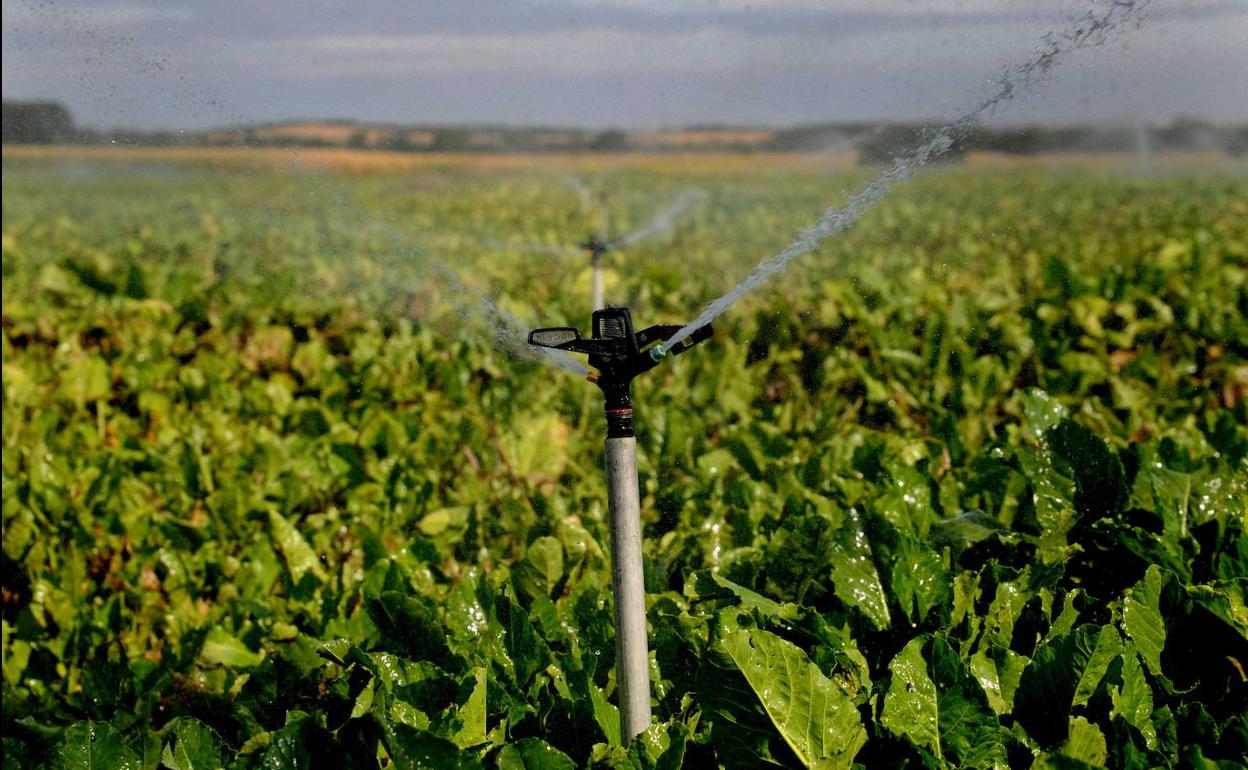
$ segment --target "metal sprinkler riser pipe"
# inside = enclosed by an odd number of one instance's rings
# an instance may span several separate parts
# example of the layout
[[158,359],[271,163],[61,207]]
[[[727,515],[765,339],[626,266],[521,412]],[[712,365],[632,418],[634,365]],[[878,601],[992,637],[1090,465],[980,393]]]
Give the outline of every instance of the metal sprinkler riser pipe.
[[622,738],[626,743],[646,729],[651,721],[650,687],[645,597],[643,544],[636,456],[636,440],[632,435],[605,439],[605,467],[607,475],[611,538],[612,576],[616,630],[617,678]]
[[531,345],[588,354],[590,365],[599,370],[588,377],[603,393],[607,432],[604,449],[610,519],[613,586],[616,625],[617,675],[622,738],[626,745],[649,726],[651,717],[642,532],[631,392],[632,378],[654,367],[667,355],[677,355],[712,335],[708,325],[669,350],[661,342],[680,328],[673,325],[659,325],[634,333],[629,309],[611,306],[593,312],[591,339],[582,339],[578,330],[567,326],[533,330],[528,337]]

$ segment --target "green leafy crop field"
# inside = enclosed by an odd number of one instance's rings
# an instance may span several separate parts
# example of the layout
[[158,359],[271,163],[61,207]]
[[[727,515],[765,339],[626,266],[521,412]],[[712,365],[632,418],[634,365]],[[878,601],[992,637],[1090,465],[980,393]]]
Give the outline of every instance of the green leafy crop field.
[[[583,240],[592,218],[572,188],[544,170],[439,162],[407,172],[361,174],[220,164],[8,157],[3,180],[3,768],[529,768],[1236,768],[1248,751],[1248,184],[1242,176],[1135,177],[949,167],[920,177],[720,320],[713,339],[635,382],[655,724],[625,749],[618,726],[599,393],[575,375],[508,356],[483,294],[528,325],[588,324],[588,260],[538,249]],[[691,184],[708,197],[670,232],[610,255],[606,294],[644,324],[684,322],[862,181],[851,173],[741,163],[598,168],[589,183],[608,194],[613,229],[623,233]]]

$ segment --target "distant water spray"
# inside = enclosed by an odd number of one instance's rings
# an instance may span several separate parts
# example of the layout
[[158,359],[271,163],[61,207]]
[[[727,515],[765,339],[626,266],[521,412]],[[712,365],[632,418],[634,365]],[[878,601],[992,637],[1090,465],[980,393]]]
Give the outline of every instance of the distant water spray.
[[462,319],[477,318],[485,323],[491,331],[493,346],[512,357],[533,360],[581,375],[587,374],[589,369],[562,351],[528,345],[525,326],[510,313],[499,306],[480,290],[466,284],[448,268],[438,265],[430,265],[431,271],[437,274],[439,280],[455,293],[456,299],[451,303],[455,313]]
[[[522,324],[515,316],[500,307],[481,290],[467,284],[449,267],[430,261],[422,261],[420,271],[432,277],[451,291],[441,298],[450,305],[452,311],[459,319],[479,321],[489,329],[493,346],[512,358],[527,359],[579,374],[585,374],[589,371],[579,362],[561,351],[528,345],[526,324]],[[413,254],[413,249],[406,244],[402,235],[387,225],[375,220],[371,223],[389,242],[393,254]],[[354,208],[343,194],[335,194],[331,199],[342,213],[351,212]]]
[[[430,272],[435,273],[452,292],[447,299],[459,319],[479,319],[491,329],[494,345],[513,358],[525,358],[577,373],[586,373],[587,369],[573,358],[559,351],[528,346],[525,326],[511,314],[499,307],[481,291],[465,284],[447,268],[426,262]],[[126,37],[98,33],[83,21],[86,12],[77,8],[60,9],[46,3],[22,3],[41,13],[55,14],[58,28],[65,30],[79,30],[95,44],[88,54],[90,60],[108,61],[113,50],[126,50],[130,61],[140,72],[179,75],[177,88],[185,93],[168,93],[171,102],[181,101],[195,106],[208,107],[228,123],[245,126],[249,119],[241,112],[227,107],[224,101],[204,92],[186,90],[186,76],[175,68],[167,57],[139,56],[133,49],[133,41]],[[317,190],[309,191],[321,194],[335,205],[344,218],[354,222],[369,222],[370,216],[348,201],[345,195],[333,188],[325,178],[303,176],[312,180]],[[569,172],[554,169],[556,177],[577,192],[582,208],[589,208],[591,192],[587,182]],[[410,252],[401,234],[375,221],[390,242],[396,255]],[[304,170],[298,147],[282,146],[290,156],[289,171],[297,174]],[[152,80],[152,88],[158,90],[169,90],[166,77]],[[264,206],[270,220],[280,220],[280,213]],[[533,161],[536,168],[549,169],[547,165]]]
[[480,241],[481,247],[502,251],[508,251],[533,254],[544,254],[556,256],[579,256],[584,254],[584,249],[570,246],[547,244],[516,242],[494,239]]
[[985,115],[1039,83],[1070,52],[1102,45],[1115,32],[1128,23],[1142,20],[1142,12],[1152,0],[1110,0],[1099,3],[1085,15],[1065,29],[1047,34],[1042,38],[1036,54],[1025,62],[1007,69],[992,93],[960,116],[936,130],[932,137],[895,160],[892,166],[867,184],[842,207],[828,209],[813,227],[806,229],[784,250],[758,264],[751,273],[732,290],[709,304],[695,319],[672,336],[666,343],[668,347],[682,341],[729,309],[746,293],[766,283],[798,257],[813,251],[822,241],[847,229],[897,185],[911,178],[918,170],[950,149],[957,141],[966,137]]
[[577,193],[580,208],[584,211],[590,211],[593,206],[593,190],[585,179],[565,169],[560,168],[536,156],[532,152],[519,149],[508,142],[504,136],[487,137],[488,146],[495,151],[505,154],[511,158],[521,161],[530,167],[548,174]]
[[592,209],[592,199],[593,195],[592,190],[588,184],[580,177],[569,172],[556,169],[553,169],[553,172],[559,180],[577,192],[582,211],[588,211]]
[[690,208],[704,201],[707,197],[706,192],[699,188],[687,188],[679,193],[669,206],[656,214],[647,224],[626,234],[612,242],[612,246],[619,246],[628,245],[660,233],[671,230],[675,225],[678,219]]

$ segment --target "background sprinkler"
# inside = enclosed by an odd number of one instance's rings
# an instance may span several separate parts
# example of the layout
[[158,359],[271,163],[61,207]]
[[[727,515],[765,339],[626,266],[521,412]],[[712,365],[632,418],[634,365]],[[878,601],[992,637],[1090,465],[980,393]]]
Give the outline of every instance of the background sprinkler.
[[679,354],[712,335],[710,326],[703,326],[682,341],[668,348],[661,343],[681,328],[675,325],[656,325],[634,334],[629,308],[609,307],[595,310],[592,316],[592,338],[584,339],[574,327],[555,327],[532,330],[528,339],[530,345],[563,351],[588,354],[589,365],[598,371],[588,377],[603,391],[606,420],[605,459],[608,486],[617,649],[617,673],[621,734],[625,744],[648,727],[651,719],[641,525],[631,389],[632,378],[657,366],[664,357]]
[[582,245],[590,254],[592,270],[592,278],[591,301],[592,309],[596,310],[604,306],[602,261],[605,254],[615,248],[618,244],[614,242],[608,242],[600,235],[595,234],[590,236]]
[[591,310],[595,311],[604,306],[603,287],[602,260],[604,254],[614,248],[618,244],[608,241],[609,225],[609,212],[605,192],[600,192],[598,198],[598,230],[596,234],[591,234],[582,246],[590,252],[592,271]]

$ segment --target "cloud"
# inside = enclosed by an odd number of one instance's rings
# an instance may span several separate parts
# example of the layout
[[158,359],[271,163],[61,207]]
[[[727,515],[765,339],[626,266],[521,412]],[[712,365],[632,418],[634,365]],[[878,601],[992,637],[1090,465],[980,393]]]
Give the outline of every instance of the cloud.
[[734,30],[713,28],[652,32],[600,28],[564,32],[489,34],[323,35],[262,46],[251,46],[241,54],[246,65],[264,67],[286,78],[303,79],[340,75],[414,76],[482,73],[590,75],[611,72],[642,74],[662,71],[687,73],[723,71],[739,59],[743,50],[758,53],[760,48],[780,50],[803,42],[793,35],[753,35]]
[[[854,14],[867,13],[885,15],[962,14],[971,15],[1034,12],[1038,4],[1032,0],[537,0],[536,4],[549,7],[578,8],[597,10],[620,9],[665,15],[669,14],[737,12],[754,13],[783,12],[787,13]],[[1088,9],[1087,0],[1050,0],[1044,4],[1049,12],[1080,12]],[[1228,5],[1227,0],[1173,0],[1164,4],[1170,8],[1182,7],[1183,11]]]
[[[499,0],[466,4],[461,0],[362,0],[350,6],[289,0],[220,0],[196,5],[129,0],[65,6],[51,0],[6,0],[4,6],[5,95],[62,99],[89,125],[199,126],[289,117],[337,116],[415,122],[460,120],[642,125],[713,121],[783,123],[828,119],[939,117],[964,107],[990,79],[1031,50],[1044,32],[1087,10],[1092,0],[928,0]],[[1029,103],[1049,105],[1054,121],[1087,114],[1111,118],[1135,109],[1229,116],[1248,115],[1248,100],[1234,73],[1248,69],[1248,7],[1243,0],[1153,0],[1147,24],[1101,52],[1073,59]]]
[[617,8],[660,14],[708,12],[763,12],[778,11],[787,12],[888,13],[899,14],[922,13],[970,13],[999,12],[1003,10],[1025,10],[1034,5],[1030,0],[840,0],[834,2],[828,0],[546,0],[542,5],[596,9]]

